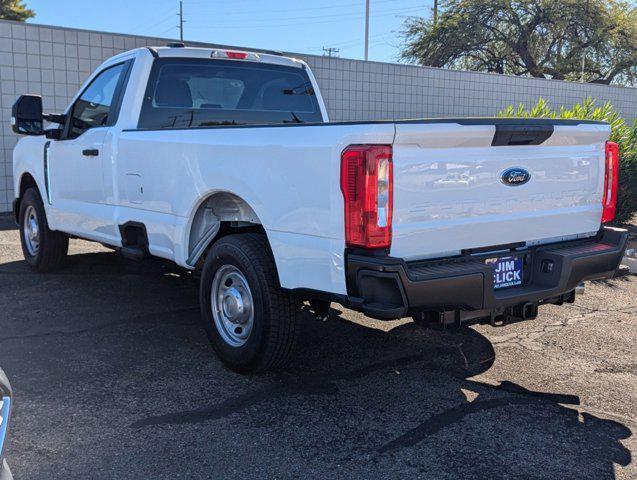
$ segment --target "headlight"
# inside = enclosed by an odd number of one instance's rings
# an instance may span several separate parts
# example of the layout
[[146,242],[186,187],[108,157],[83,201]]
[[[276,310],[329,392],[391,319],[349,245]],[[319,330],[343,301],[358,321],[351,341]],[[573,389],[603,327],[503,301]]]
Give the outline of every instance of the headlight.
[[3,449],[7,430],[8,426],[9,416],[11,405],[11,398],[5,395],[0,401],[0,458],[2,458]]

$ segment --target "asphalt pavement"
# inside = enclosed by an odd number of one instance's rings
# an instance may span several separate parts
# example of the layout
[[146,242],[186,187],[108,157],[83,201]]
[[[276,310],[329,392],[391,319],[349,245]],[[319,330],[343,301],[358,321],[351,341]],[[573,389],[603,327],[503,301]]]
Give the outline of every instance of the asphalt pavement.
[[422,329],[410,321],[377,322],[334,305],[333,318],[323,324],[304,314],[302,342],[289,369],[274,373],[241,377],[225,369],[212,353],[199,319],[196,277],[160,261],[131,262],[96,244],[73,240],[67,269],[59,273],[42,275],[31,272],[22,259],[18,234],[7,217],[0,221],[0,362],[15,390],[15,407],[7,458],[17,480],[86,479],[364,478],[487,479],[636,479],[637,473],[633,454],[637,449],[637,278],[631,277],[590,284],[573,305],[541,307],[538,319],[501,327],[479,326],[444,332]]

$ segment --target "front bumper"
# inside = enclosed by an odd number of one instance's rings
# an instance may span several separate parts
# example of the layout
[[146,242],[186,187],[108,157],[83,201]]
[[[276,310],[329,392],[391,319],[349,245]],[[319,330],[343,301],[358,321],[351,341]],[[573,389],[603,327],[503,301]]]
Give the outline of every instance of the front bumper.
[[[461,310],[467,311],[490,310],[516,306],[530,303],[537,304],[556,299],[572,291],[583,281],[613,277],[622,259],[628,240],[628,233],[622,229],[603,227],[595,238],[521,248],[482,254],[468,254],[441,260],[407,262],[395,258],[348,254],[347,265],[348,306],[374,318],[383,319],[397,319],[419,312]],[[511,253],[524,256],[525,278],[522,286],[494,291],[492,267],[483,262],[487,258]],[[545,266],[547,262],[552,262],[552,269],[547,273]]]

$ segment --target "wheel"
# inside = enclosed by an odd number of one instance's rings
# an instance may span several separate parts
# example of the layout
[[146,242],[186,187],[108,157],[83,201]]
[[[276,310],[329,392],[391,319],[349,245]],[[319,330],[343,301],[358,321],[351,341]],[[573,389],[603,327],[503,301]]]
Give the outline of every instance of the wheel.
[[297,321],[301,307],[301,301],[280,289],[274,261],[266,237],[260,234],[247,233],[223,237],[213,245],[206,259],[202,273],[200,287],[200,303],[202,320],[211,345],[224,364],[234,371],[244,373],[273,369],[284,365],[294,348],[298,334]]
[[19,217],[20,221],[20,236],[22,249],[25,259],[32,269],[39,272],[48,272],[56,270],[62,266],[68,252],[68,238],[64,233],[49,230],[43,204],[37,189],[29,188],[24,194],[20,203]]

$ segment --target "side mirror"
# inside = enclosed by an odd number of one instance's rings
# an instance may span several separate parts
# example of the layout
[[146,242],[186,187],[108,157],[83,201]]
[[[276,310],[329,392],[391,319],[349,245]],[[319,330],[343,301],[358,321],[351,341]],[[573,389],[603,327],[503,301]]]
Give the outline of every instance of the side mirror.
[[36,136],[44,134],[43,121],[42,97],[35,95],[21,95],[12,107],[12,115],[11,122],[13,132],[24,135],[32,135]]

